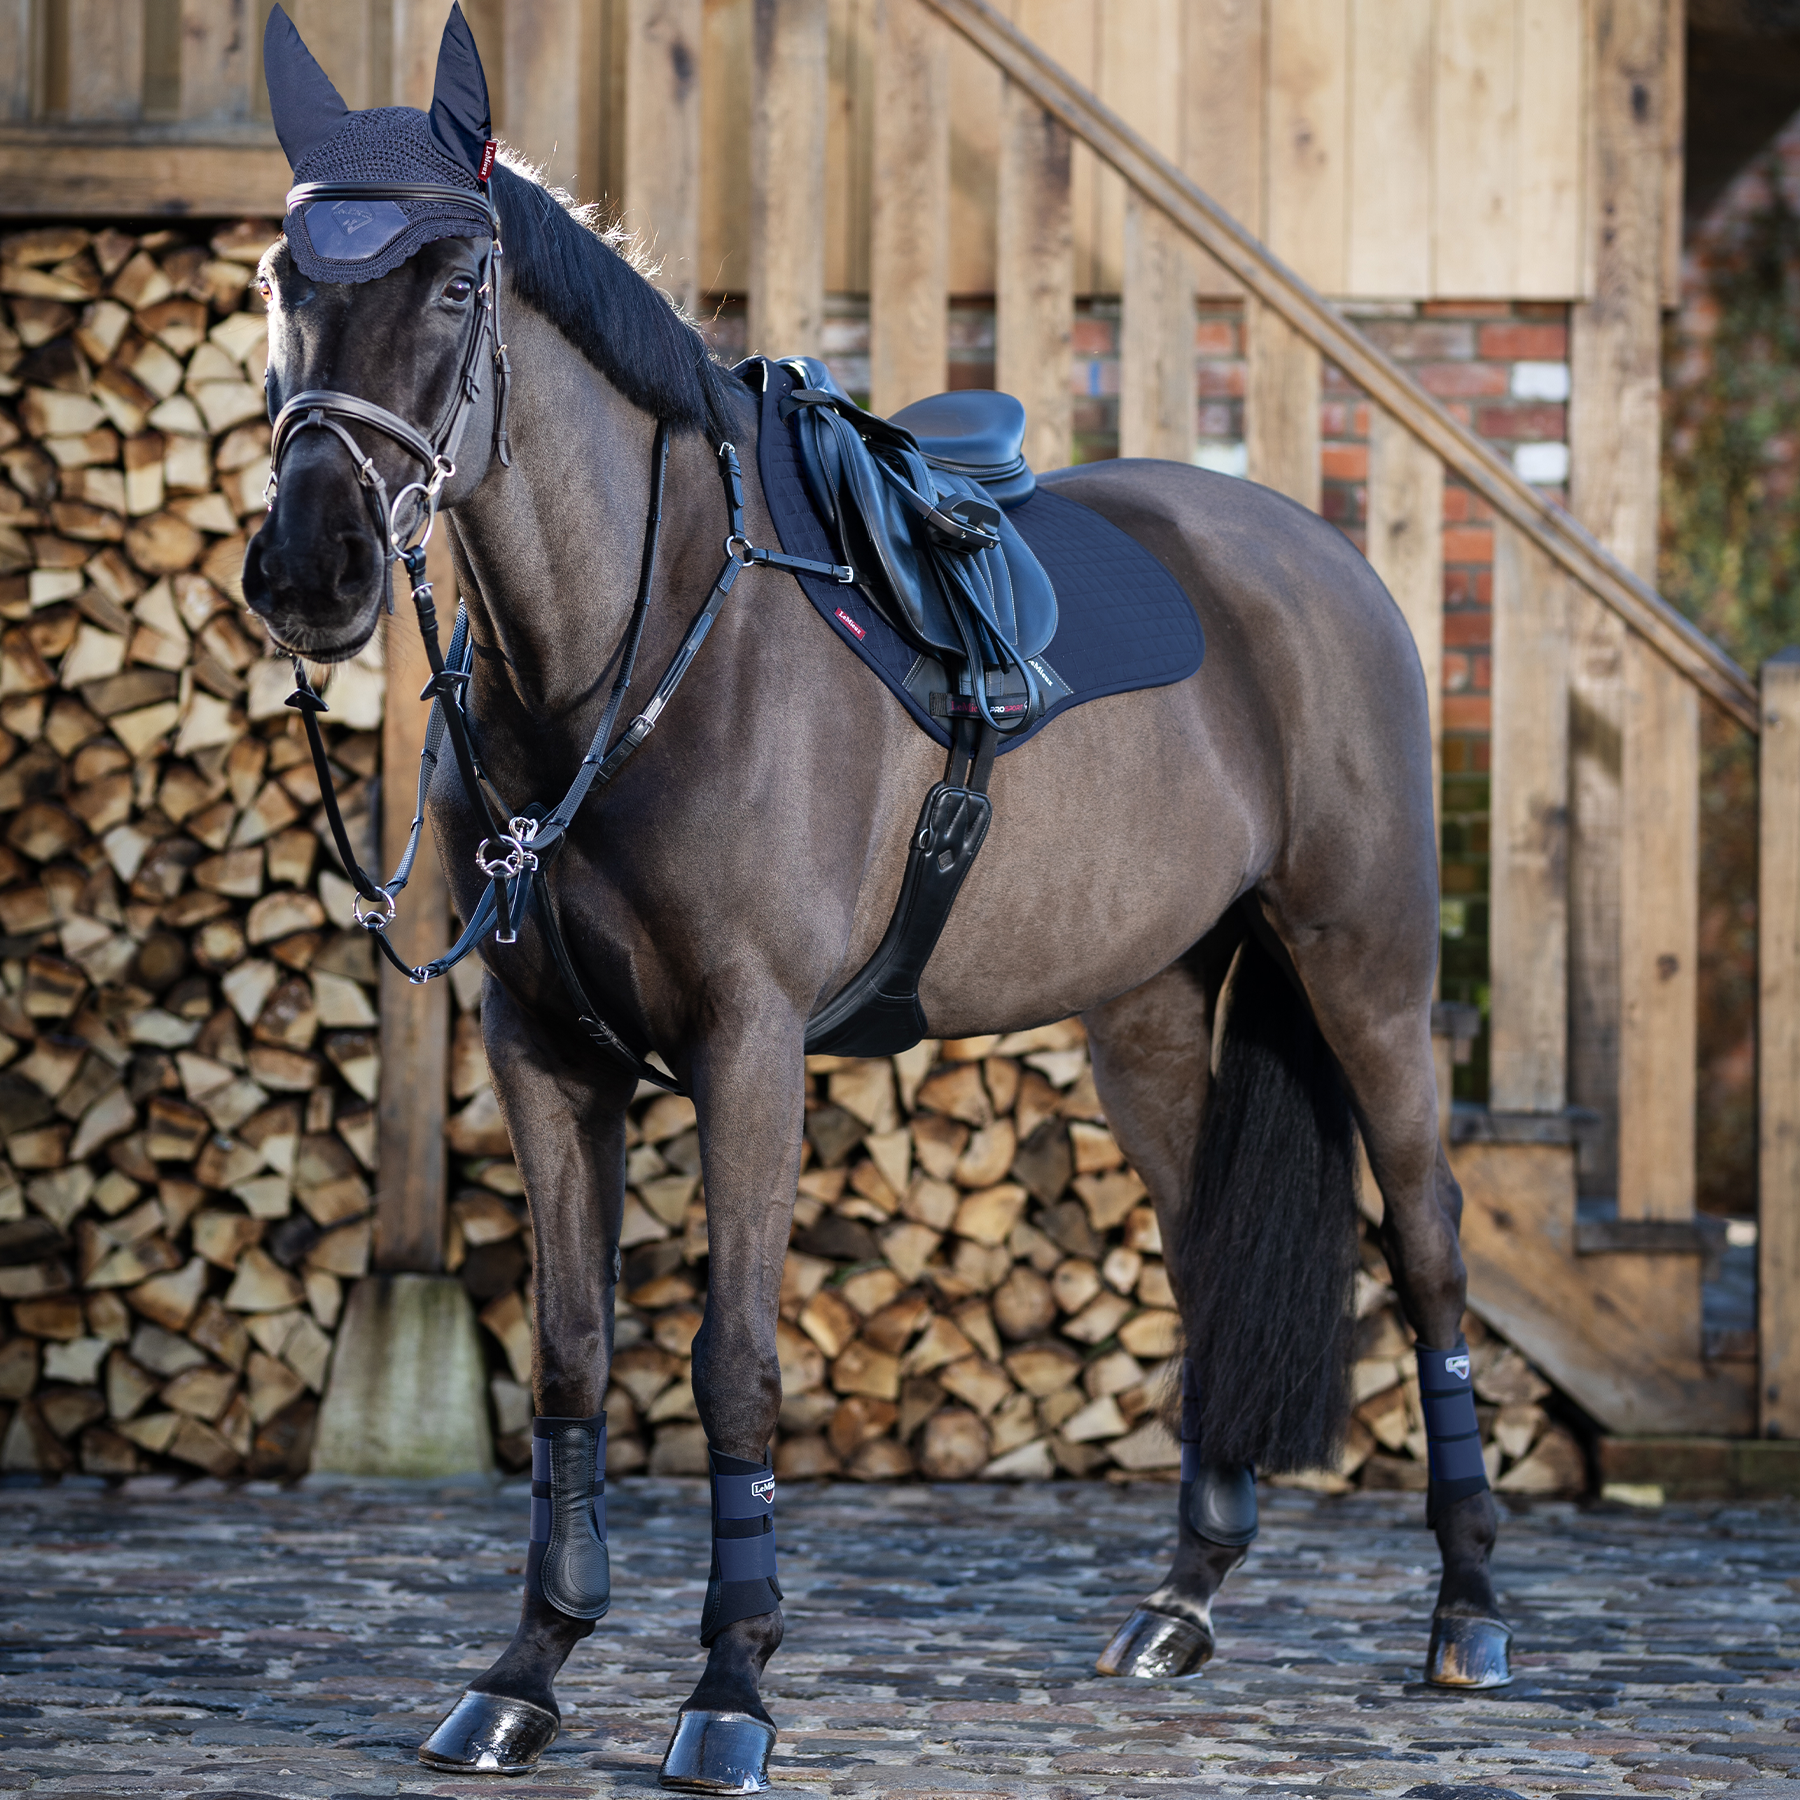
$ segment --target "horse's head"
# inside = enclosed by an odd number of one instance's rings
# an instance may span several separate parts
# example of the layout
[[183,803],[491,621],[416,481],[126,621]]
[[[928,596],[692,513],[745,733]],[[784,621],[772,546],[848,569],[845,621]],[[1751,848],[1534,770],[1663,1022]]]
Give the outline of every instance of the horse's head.
[[[283,648],[323,663],[354,656],[373,632],[390,582],[383,492],[403,538],[423,499],[414,484],[428,483],[433,472],[414,451],[376,425],[342,413],[321,413],[322,423],[308,426],[304,409],[280,444],[277,490],[265,523],[247,548],[243,577],[245,598]],[[442,444],[442,427],[457,403],[473,335],[482,332],[482,243],[465,237],[429,241],[397,268],[376,280],[352,285],[309,280],[285,242],[271,250],[258,273],[269,309],[269,401],[274,416],[297,394],[328,392],[363,399]],[[457,478],[450,499],[470,490],[483,475],[492,450],[493,369],[490,356],[478,353],[474,371],[482,385],[456,447]],[[367,458],[380,486],[358,466]]]
[[485,79],[461,9],[453,6],[445,29],[431,111],[392,106],[351,113],[277,5],[264,35],[265,70],[275,127],[295,173],[281,242],[265,257],[258,278],[269,312],[268,383],[276,490],[267,519],[245,553],[245,597],[280,646],[320,662],[355,655],[372,633],[388,593],[391,558],[420,539],[435,506],[471,492],[483,476],[496,439],[498,230],[486,187],[493,159]]

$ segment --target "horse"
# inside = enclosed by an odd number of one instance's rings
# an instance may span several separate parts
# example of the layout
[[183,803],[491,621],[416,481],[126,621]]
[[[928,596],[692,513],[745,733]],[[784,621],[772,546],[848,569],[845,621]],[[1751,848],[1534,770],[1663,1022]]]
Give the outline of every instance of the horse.
[[[437,236],[375,280],[309,279],[285,238],[263,258],[271,414],[324,391],[417,426],[466,412],[460,448],[433,479],[467,617],[473,669],[439,691],[464,710],[484,783],[513,802],[561,793],[582,765],[627,645],[651,669],[677,659],[733,529],[738,580],[630,765],[585,797],[540,879],[544,905],[483,941],[482,1036],[535,1234],[533,1530],[520,1623],[420,1753],[438,1769],[522,1771],[556,1735],[555,1675],[610,1599],[599,1497],[628,1125],[643,1055],[653,1050],[696,1103],[710,1257],[704,1319],[692,1347],[693,1393],[713,1461],[714,1540],[698,1683],[678,1711],[662,1782],[694,1792],[759,1789],[776,1734],[759,1682],[783,1635],[767,1455],[780,1405],[777,1306],[801,1161],[806,1022],[869,961],[893,910],[919,801],[944,755],[827,626],[790,572],[749,564],[744,547],[778,542],[756,463],[757,397],[639,267],[630,243],[508,155],[483,173],[503,257],[475,236]],[[1212,1652],[1211,1601],[1255,1534],[1254,1475],[1329,1463],[1347,1425],[1358,1135],[1383,1201],[1380,1240],[1420,1352],[1433,1457],[1429,1518],[1443,1561],[1424,1673],[1443,1687],[1504,1683],[1509,1635],[1488,1573],[1497,1515],[1484,1478],[1455,1457],[1475,1423],[1467,1387],[1459,1192],[1440,1143],[1430,1017],[1439,938],[1431,747],[1420,659],[1398,608],[1352,543],[1307,509],[1252,482],[1169,462],[1123,459],[1050,472],[1040,485],[1115,524],[1170,570],[1204,626],[1206,657],[1191,677],[1076,706],[991,766],[992,828],[919,983],[931,1035],[960,1038],[1080,1017],[1109,1124],[1151,1193],[1185,1334],[1179,1416],[1184,1462],[1172,1568],[1101,1655],[1102,1673],[1191,1674]],[[244,560],[244,595],[282,652],[322,664],[355,655],[392,602],[393,522],[372,499],[420,481],[416,447],[352,425],[278,433],[274,500]],[[490,818],[456,758],[444,757],[429,786],[429,820],[459,917],[474,920],[491,890]],[[504,302],[496,378],[470,382],[471,345]],[[743,446],[741,526],[733,526],[720,446]]]

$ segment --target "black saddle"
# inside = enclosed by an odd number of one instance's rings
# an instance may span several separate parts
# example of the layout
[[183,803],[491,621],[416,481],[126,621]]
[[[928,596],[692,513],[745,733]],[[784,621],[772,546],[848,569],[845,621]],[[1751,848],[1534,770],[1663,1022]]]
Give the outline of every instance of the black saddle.
[[[1034,482],[1021,454],[1025,414],[1017,401],[1003,395],[946,394],[905,409],[926,431],[924,442],[899,418],[885,421],[856,407],[818,359],[799,358],[783,365],[800,384],[782,401],[782,417],[796,420],[801,470],[814,507],[869,600],[913,644],[956,670],[957,700],[999,732],[1027,729],[1066,688],[1041,659],[1058,623],[1055,590],[1040,564],[1005,516],[1001,505],[1027,498]],[[991,474],[1001,494],[982,485]]]

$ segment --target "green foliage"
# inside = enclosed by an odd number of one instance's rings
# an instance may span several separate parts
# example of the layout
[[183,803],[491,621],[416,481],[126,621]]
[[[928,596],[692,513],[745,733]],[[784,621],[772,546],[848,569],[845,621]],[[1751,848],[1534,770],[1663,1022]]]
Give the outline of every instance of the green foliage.
[[[1666,440],[1663,472],[1660,585],[1663,593],[1753,672],[1775,651],[1800,640],[1800,221],[1782,189],[1780,157],[1772,152],[1762,173],[1763,198],[1702,248],[1703,288],[1689,294],[1665,341]],[[1753,1211],[1755,1187],[1756,758],[1749,735],[1708,707],[1702,733],[1698,1189],[1703,1210],[1736,1213]]]

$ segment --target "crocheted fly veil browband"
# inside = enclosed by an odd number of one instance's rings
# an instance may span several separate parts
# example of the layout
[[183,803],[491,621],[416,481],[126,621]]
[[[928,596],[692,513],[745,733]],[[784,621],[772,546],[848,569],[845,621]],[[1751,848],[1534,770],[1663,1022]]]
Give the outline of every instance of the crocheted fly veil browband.
[[[491,229],[486,184],[494,156],[487,85],[472,35],[459,5],[452,5],[442,39],[430,112],[397,105],[352,112],[309,51],[281,5],[270,13],[264,36],[264,65],[275,130],[295,176],[297,201],[285,215],[284,232],[294,260],[309,280],[356,284],[391,273],[427,242],[450,236],[487,237]],[[390,196],[305,198],[304,188],[339,183],[376,183],[399,191]],[[467,203],[447,194],[405,195],[407,186],[465,190]]]

